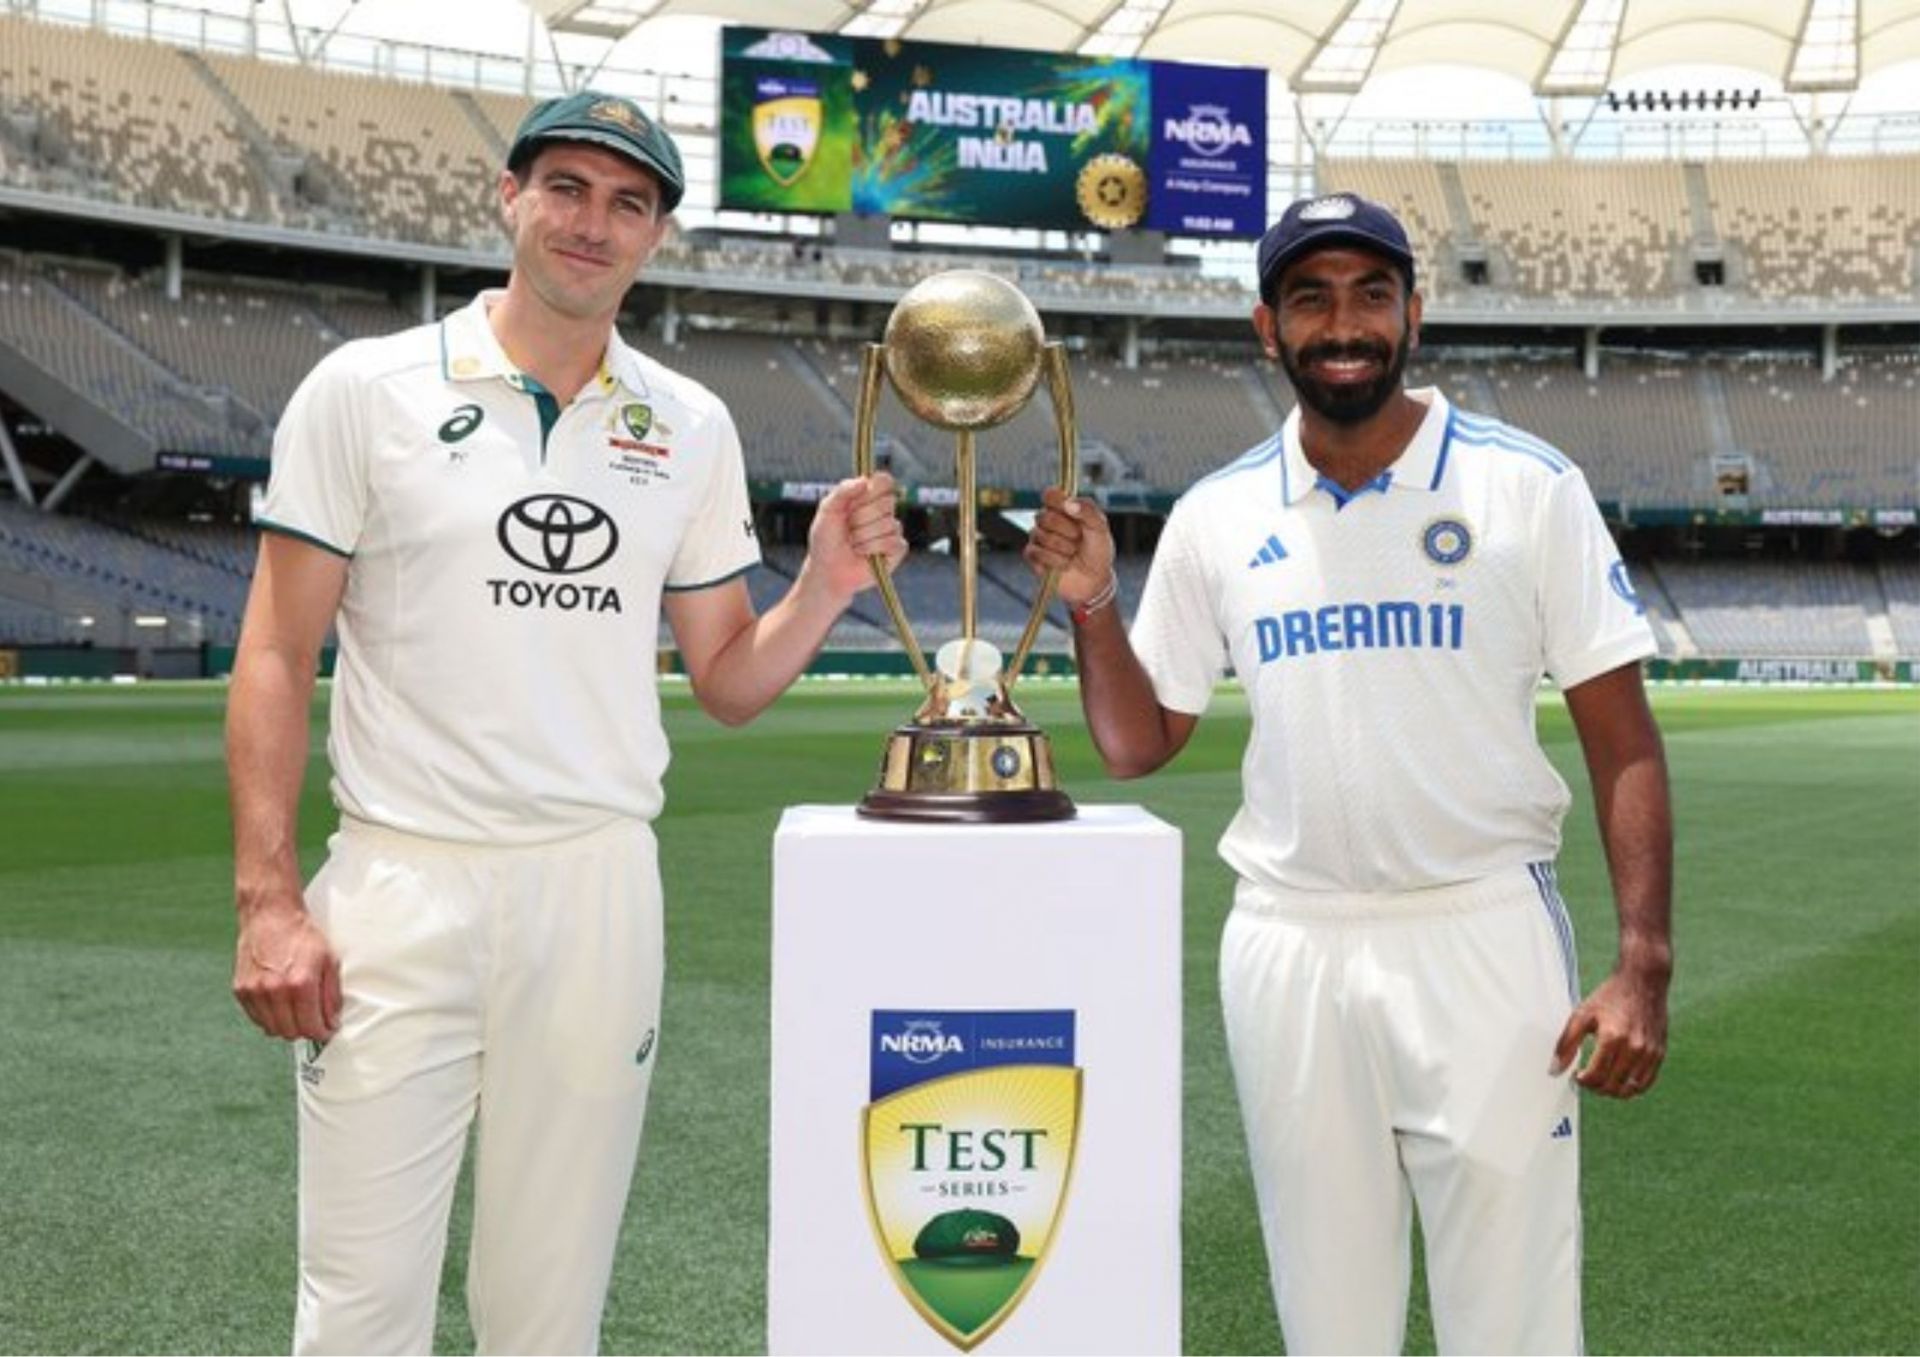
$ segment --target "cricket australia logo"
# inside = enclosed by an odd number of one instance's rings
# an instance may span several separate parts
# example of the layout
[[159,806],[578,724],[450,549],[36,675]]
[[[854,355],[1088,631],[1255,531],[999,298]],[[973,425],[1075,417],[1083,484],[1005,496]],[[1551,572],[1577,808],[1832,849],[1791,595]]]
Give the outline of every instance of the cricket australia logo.
[[1005,1323],[1034,1284],[1058,1231],[1075,1160],[1082,1095],[1082,1071],[1074,1065],[1075,1013],[1068,1011],[873,1012],[869,1103],[862,1115],[862,1183],[881,1256],[907,1302],[945,1339],[964,1352],[972,1349]]

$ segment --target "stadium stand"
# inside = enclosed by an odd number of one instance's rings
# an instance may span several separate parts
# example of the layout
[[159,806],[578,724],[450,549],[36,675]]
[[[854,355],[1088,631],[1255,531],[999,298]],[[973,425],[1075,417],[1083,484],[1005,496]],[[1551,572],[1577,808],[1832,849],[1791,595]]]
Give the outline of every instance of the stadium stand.
[[1477,227],[1493,250],[1490,281],[1519,296],[1561,301],[1590,298],[1611,301],[1641,300],[1676,293],[1684,270],[1688,219],[1684,183],[1678,166],[1630,163],[1545,165],[1521,162],[1465,161],[1456,167]]
[[181,53],[163,45],[0,14],[0,109],[31,124],[30,153],[9,159],[8,177],[23,176],[43,190],[217,218],[270,222],[281,220],[278,206],[265,175],[250,158],[236,118],[196,82]]
[[1772,656],[1794,658],[1849,658],[1872,654],[1866,619],[1876,608],[1879,587],[1871,570],[1835,562],[1662,561],[1656,566],[1667,594],[1678,604],[1687,627],[1703,653],[1722,656]]
[[1736,362],[1727,370],[1725,386],[1729,414],[1737,448],[1751,453],[1770,473],[1773,489],[1769,498],[1818,505],[1909,503],[1920,497],[1920,440],[1914,422],[1916,377],[1920,377],[1920,355],[1909,352],[1849,355],[1834,381],[1823,381],[1815,364],[1805,356],[1779,355]]
[[298,162],[291,184],[311,226],[479,250],[499,248],[502,238],[496,200],[501,153],[445,89],[372,78],[319,72],[292,65],[208,53],[206,66],[258,121],[278,151]]
[[787,343],[769,336],[684,329],[674,346],[641,345],[662,361],[722,395],[731,409],[752,476],[808,480],[840,479],[850,464],[850,412],[836,408],[818,380],[808,381],[808,370]]
[[201,390],[236,398],[265,424],[276,422],[295,386],[343,337],[288,291],[234,281],[190,286],[179,300],[168,300],[155,280],[75,270],[67,278],[68,286],[108,325]]
[[1898,653],[1903,657],[1920,658],[1920,562],[1909,561],[1895,562],[1882,560],[1878,565],[1879,579],[1886,603],[1889,622]]
[[91,629],[76,615],[14,599],[0,592],[0,646],[83,644],[91,639]]
[[82,298],[112,277],[111,270],[55,264],[34,265],[0,251],[0,343],[169,449],[221,454],[256,455],[264,449],[260,434],[241,421],[238,428],[214,401],[196,391],[147,352],[117,333],[84,305]]
[[1828,157],[1784,173],[1778,161],[1716,161],[1704,166],[1716,220],[1734,256],[1744,264],[1730,281],[1765,299],[1818,296],[1840,301],[1909,299],[1915,291],[1920,221],[1912,206],[1920,200],[1920,155],[1892,155],[1868,158]]
[[203,640],[230,643],[237,638],[248,578],[147,543],[106,526],[67,516],[42,514],[0,499],[0,562],[11,568],[59,580],[99,597],[119,609],[145,611],[197,620]]
[[[1430,346],[1413,357],[1410,384],[1438,383],[1462,409],[1495,415],[1554,443],[1583,467],[1601,502],[1672,524],[1752,509],[1841,510],[1849,532],[1873,509],[1920,506],[1919,349],[1909,339],[1920,268],[1920,154],[1684,160],[1322,158],[1299,182],[1366,193],[1402,214],[1422,261]],[[188,272],[179,298],[167,298],[150,237],[81,261],[47,231],[0,255],[0,359],[45,376],[165,452],[262,458],[271,425],[312,363],[338,343],[419,323],[418,253],[346,267],[327,248],[339,234],[460,251],[477,272],[503,258],[492,185],[528,97],[362,76],[134,39],[0,12],[0,176],[7,187],[150,209],[292,233],[301,286],[272,275],[285,258],[222,241],[235,273]],[[669,241],[637,299],[629,341],[711,387],[731,406],[756,483],[831,482],[847,474],[861,340],[892,298],[932,272],[964,266],[1006,276],[1034,298],[1069,349],[1087,482],[1122,507],[1171,495],[1270,435],[1294,400],[1279,369],[1258,359],[1244,328],[1250,278],[1187,259],[1139,266],[1068,254],[946,249],[837,247],[829,236],[754,237],[712,227]],[[1634,571],[1664,656],[1920,657],[1920,566],[1906,547],[1811,548],[1812,563],[1747,553],[1741,537],[1633,527]],[[40,515],[0,502],[0,640],[44,644],[84,640],[72,611],[8,582],[30,574],[112,612],[196,617],[196,634],[217,641],[235,627],[256,544],[251,533],[135,516],[82,488],[83,517]],[[1042,393],[1010,423],[980,435],[980,484],[1029,492],[1055,478],[1051,404]],[[906,480],[928,488],[953,484],[953,436],[910,417],[889,389],[880,400],[879,453]],[[980,576],[983,634],[1010,647],[1033,583],[997,531]],[[923,639],[934,645],[959,626],[953,561],[918,555],[900,575]],[[872,599],[834,631],[833,646],[892,648],[882,608]],[[798,567],[799,547],[775,545],[749,585],[764,607]],[[1621,310],[1689,317],[1669,341],[1606,319]],[[474,275],[452,265],[437,275],[440,310],[459,305]],[[1592,376],[1575,360],[1571,331],[1605,326]],[[1136,606],[1147,559],[1120,561],[1122,612]],[[1691,265],[1724,258],[1724,287],[1703,288]],[[1825,377],[1813,335],[1838,319]],[[57,456],[31,467],[43,490],[61,474]],[[1067,647],[1057,607],[1041,644]]]
[[1563,450],[1581,467],[1601,498],[1631,505],[1707,504],[1714,495],[1708,453],[1711,445],[1701,408],[1699,364],[1654,357],[1608,354],[1596,381],[1565,360],[1530,361],[1512,355],[1484,362],[1482,371],[1498,405],[1497,416],[1530,431]]

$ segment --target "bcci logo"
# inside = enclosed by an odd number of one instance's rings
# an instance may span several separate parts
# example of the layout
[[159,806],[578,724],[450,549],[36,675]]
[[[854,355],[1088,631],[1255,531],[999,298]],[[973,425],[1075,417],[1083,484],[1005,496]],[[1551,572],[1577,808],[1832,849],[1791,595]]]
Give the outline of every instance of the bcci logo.
[[824,105],[817,82],[785,76],[766,76],[757,80],[751,120],[756,152],[764,169],[782,188],[792,186],[809,168],[819,143],[824,117]]
[[1300,221],[1332,221],[1345,220],[1355,215],[1358,209],[1355,201],[1349,196],[1338,195],[1317,199],[1305,205],[1297,214]]
[[498,521],[497,538],[506,554],[526,568],[548,574],[571,575],[594,569],[614,556],[620,536],[612,518],[595,504],[577,497],[557,493],[529,496],[509,506]]
[[1444,566],[1458,565],[1467,558],[1472,548],[1472,535],[1466,524],[1460,520],[1447,518],[1437,520],[1427,526],[1422,535],[1422,546],[1427,557],[1436,564]]
[[963,1352],[975,1348],[1007,1320],[1034,1284],[1057,1232],[1075,1160],[1082,1095],[1082,1071],[1074,1065],[1073,1011],[1017,1012],[873,1013],[870,1102],[862,1116],[863,1187],[881,1256],[908,1303],[940,1334]]

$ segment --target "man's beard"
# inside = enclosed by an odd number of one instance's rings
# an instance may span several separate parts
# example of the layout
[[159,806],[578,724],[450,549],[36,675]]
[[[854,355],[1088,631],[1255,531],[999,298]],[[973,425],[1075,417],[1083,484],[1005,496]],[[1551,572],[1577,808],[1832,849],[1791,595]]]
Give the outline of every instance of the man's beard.
[[[1311,344],[1300,350],[1296,360],[1283,343],[1279,348],[1279,360],[1301,403],[1320,417],[1338,425],[1349,426],[1365,422],[1377,414],[1399,389],[1411,348],[1411,332],[1392,348],[1380,341],[1363,341],[1347,344]],[[1344,358],[1372,359],[1382,364],[1379,375],[1366,383],[1331,385],[1320,381],[1309,372],[1315,363]]]

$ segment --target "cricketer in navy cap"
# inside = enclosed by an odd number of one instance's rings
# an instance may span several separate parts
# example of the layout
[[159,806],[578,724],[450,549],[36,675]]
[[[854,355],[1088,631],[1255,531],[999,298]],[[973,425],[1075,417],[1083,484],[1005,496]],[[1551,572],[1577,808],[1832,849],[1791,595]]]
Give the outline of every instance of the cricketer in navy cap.
[[1398,219],[1387,209],[1353,193],[1338,193],[1295,200],[1261,239],[1257,255],[1259,295],[1272,306],[1275,284],[1286,265],[1312,251],[1338,245],[1361,248],[1383,255],[1398,266],[1411,293],[1415,280],[1415,266],[1408,236]]

